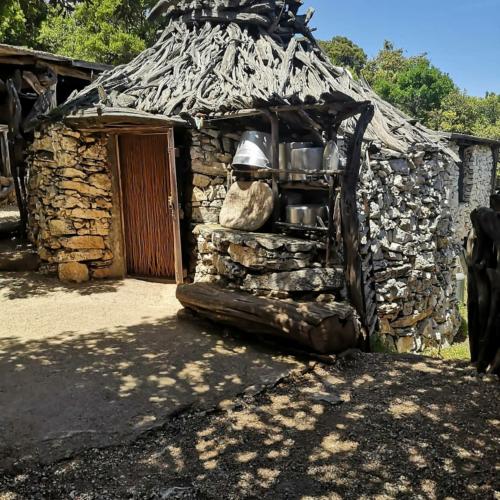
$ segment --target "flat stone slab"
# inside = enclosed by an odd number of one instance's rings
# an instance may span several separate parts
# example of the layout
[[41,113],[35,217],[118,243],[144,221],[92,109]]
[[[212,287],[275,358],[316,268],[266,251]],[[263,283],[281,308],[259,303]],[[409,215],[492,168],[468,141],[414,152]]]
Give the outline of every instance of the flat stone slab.
[[0,470],[21,459],[48,462],[66,457],[89,447],[101,447],[130,441],[149,429],[160,426],[171,416],[188,408],[209,408],[243,393],[247,387],[271,384],[303,365],[292,357],[274,354],[266,347],[237,336],[221,336],[222,328],[203,321],[177,319],[181,305],[175,298],[175,286],[136,280],[92,282],[84,285],[65,285],[55,279],[33,274],[2,273],[0,277],[0,306],[2,321],[0,338]]
[[260,246],[268,250],[277,250],[284,249],[291,253],[302,252],[307,252],[317,248],[321,248],[325,245],[321,243],[272,233],[265,233],[249,232],[224,228],[217,224],[208,224],[206,225],[199,225],[194,228],[194,234],[201,234],[205,236],[211,235],[213,243],[222,242],[227,242],[241,245],[245,245],[254,248]]
[[248,290],[296,291],[328,291],[338,289],[344,287],[344,276],[343,269],[339,267],[337,268],[329,268],[305,269],[288,272],[280,272],[261,275],[247,275],[243,283],[243,289]]

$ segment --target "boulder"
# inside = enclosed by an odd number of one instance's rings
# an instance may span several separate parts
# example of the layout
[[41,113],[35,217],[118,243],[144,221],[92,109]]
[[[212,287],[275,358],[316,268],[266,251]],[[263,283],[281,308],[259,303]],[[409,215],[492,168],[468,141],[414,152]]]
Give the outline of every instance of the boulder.
[[272,190],[265,182],[259,181],[252,182],[236,182],[230,188],[224,201],[220,214],[220,224],[224,227],[246,231],[255,231],[261,228],[267,221],[271,215],[273,210],[273,195]]
[[59,279],[64,282],[70,282],[81,283],[85,282],[89,280],[89,270],[87,266],[83,264],[77,262],[59,263],[58,270]]

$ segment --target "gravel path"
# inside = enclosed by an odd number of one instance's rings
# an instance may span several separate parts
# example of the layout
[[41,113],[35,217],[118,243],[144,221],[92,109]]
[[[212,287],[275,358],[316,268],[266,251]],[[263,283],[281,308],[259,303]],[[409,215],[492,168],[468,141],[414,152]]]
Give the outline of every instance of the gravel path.
[[495,378],[479,379],[467,364],[410,356],[351,354],[332,367],[311,363],[300,372],[286,377],[279,383],[260,392],[249,390],[244,396],[225,402],[211,411],[188,411],[173,418],[162,428],[150,432],[131,444],[86,452],[49,466],[24,469],[0,479],[0,499],[49,498],[99,499],[146,498],[275,499],[400,498],[423,499],[499,499],[500,484],[496,469],[500,450],[499,427],[500,423],[499,384]]

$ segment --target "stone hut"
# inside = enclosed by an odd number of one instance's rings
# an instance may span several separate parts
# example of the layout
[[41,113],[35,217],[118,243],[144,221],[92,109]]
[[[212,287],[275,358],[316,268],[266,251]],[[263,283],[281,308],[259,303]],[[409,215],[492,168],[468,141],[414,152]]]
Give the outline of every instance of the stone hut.
[[[161,0],[150,15],[163,18],[164,28],[157,42],[130,63],[103,73],[93,84],[73,95],[38,129],[31,151],[29,189],[30,234],[43,262],[43,270],[72,281],[140,275],[167,277],[182,282],[206,283],[269,301],[269,309],[282,307],[293,313],[308,305],[308,322],[332,310],[344,324],[349,316],[366,339],[376,334],[397,351],[414,351],[452,341],[459,325],[455,287],[455,276],[465,224],[463,214],[492,191],[491,174],[486,185],[477,185],[497,158],[498,144],[490,144],[491,160],[482,154],[484,147],[463,148],[451,138],[422,127],[376,96],[366,84],[355,81],[347,71],[333,66],[319,48],[308,27],[312,12],[299,15],[300,1]],[[279,168],[280,143],[304,142],[320,148],[335,142],[339,152],[339,169],[291,181]],[[243,134],[249,130],[269,134],[271,144],[267,167],[249,172],[236,168],[234,157]],[[316,226],[289,223],[285,209],[296,200],[328,206],[328,216]],[[262,223],[256,231],[237,224],[220,224],[220,211],[235,200],[232,192]],[[467,209],[457,203],[461,181],[469,194]]]

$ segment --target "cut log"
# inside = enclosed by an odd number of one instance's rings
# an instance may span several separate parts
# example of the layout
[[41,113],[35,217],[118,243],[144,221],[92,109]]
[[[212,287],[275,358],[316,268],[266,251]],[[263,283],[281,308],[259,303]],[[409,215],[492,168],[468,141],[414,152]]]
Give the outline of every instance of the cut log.
[[338,353],[359,345],[361,339],[359,324],[355,311],[350,305],[343,303],[321,304],[313,302],[303,303],[282,301],[254,296],[246,293],[228,290],[209,284],[197,283],[177,286],[177,298],[183,306],[213,321],[234,327],[250,333],[268,335],[284,339],[291,343],[299,344],[315,352],[322,354]]

